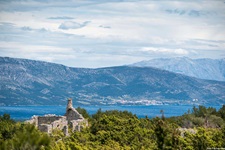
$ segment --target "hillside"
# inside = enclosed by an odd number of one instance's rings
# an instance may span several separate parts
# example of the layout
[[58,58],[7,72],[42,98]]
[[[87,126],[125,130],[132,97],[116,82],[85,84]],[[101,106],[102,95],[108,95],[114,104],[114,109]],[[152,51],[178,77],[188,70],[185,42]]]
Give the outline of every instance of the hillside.
[[202,80],[150,67],[146,68],[127,66],[122,66],[105,68],[93,69],[72,68],[61,65],[45,62],[21,59],[17,59],[5,57],[0,57],[0,105],[57,105],[64,104],[66,99],[70,97],[74,98],[75,104],[92,104],[96,105],[113,104],[188,104],[192,103],[203,104],[225,104],[225,82]]
[[185,57],[179,57],[175,58],[166,58],[154,59],[146,61],[138,62],[134,64],[130,65],[132,66],[145,67],[153,67],[162,69],[177,73],[180,73],[185,75],[194,77],[202,79],[214,80],[221,81],[225,81],[225,59],[192,59]]

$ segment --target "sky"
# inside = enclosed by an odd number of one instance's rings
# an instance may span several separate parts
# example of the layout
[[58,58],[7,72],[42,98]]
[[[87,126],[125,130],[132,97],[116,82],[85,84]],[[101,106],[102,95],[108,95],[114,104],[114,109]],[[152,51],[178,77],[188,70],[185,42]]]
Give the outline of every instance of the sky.
[[0,0],[0,56],[39,60],[61,64],[72,67],[95,68],[131,64],[139,61],[157,58],[183,57],[198,58],[209,58],[216,59],[225,58],[225,0],[127,0],[70,0],[66,1],[58,0]]

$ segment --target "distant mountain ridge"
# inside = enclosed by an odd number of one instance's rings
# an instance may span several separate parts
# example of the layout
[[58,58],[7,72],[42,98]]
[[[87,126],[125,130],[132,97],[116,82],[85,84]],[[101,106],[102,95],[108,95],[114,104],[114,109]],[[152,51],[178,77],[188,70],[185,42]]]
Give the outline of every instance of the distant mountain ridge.
[[185,75],[202,79],[214,80],[221,81],[225,81],[225,58],[223,59],[206,59],[208,58],[200,59],[192,59],[185,57],[178,57],[176,58],[167,58],[153,59],[151,60],[138,62],[131,65],[131,66],[146,67],[153,67],[177,73],[180,73]]
[[149,67],[145,68],[129,66],[123,66],[103,68],[94,69],[78,68],[67,67],[62,65],[57,64],[31,60],[10,58],[6,57],[0,57],[0,105],[63,105],[69,96],[74,99],[74,104],[111,105],[115,104],[124,105],[128,104],[131,105],[174,104],[217,104],[225,104],[225,82],[203,80],[174,73],[159,69]]

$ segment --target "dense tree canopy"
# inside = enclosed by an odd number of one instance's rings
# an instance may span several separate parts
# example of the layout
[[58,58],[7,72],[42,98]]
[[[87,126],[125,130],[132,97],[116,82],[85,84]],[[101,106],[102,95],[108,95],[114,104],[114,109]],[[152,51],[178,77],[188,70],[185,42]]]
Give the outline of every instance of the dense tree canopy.
[[211,107],[207,108],[203,106],[193,107],[193,110],[188,112],[181,116],[168,118],[162,114],[162,118],[139,118],[131,113],[126,111],[119,111],[115,110],[102,112],[100,108],[95,115],[90,116],[85,109],[79,108],[77,109],[84,117],[89,119],[89,127],[85,128],[80,132],[70,132],[70,136],[66,136],[60,131],[56,130],[50,135],[41,132],[32,125],[13,121],[7,113],[0,117],[0,149],[6,150],[11,149],[15,150],[33,149],[37,150],[42,149],[63,150],[72,149],[70,150],[93,149],[107,149],[116,150],[125,149],[162,150],[162,149],[175,150],[179,149],[186,150],[201,150],[209,148],[225,148],[225,118],[224,120],[225,112],[225,106],[218,110]]

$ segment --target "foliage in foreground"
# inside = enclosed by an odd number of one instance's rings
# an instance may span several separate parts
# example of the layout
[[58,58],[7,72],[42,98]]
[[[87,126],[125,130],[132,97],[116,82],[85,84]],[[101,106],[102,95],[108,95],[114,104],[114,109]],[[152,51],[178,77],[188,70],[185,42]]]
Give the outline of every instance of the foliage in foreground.
[[96,114],[89,116],[85,109],[79,108],[79,112],[83,113],[86,118],[89,118],[89,127],[82,130],[82,132],[78,132],[70,133],[70,136],[65,137],[62,132],[55,130],[50,136],[37,130],[33,125],[25,124],[11,120],[9,115],[5,114],[0,117],[0,149],[38,149],[66,150],[69,149],[73,150],[90,149],[118,149],[116,150],[125,149],[144,149],[157,150],[166,149],[175,150],[179,149],[184,150],[200,150],[210,148],[225,148],[225,105],[218,111],[213,108],[207,108],[203,106],[199,106],[198,108],[194,107],[192,111],[178,117],[165,118],[164,116],[150,119],[148,117],[144,118],[139,118],[131,113],[126,111],[116,111],[118,110],[102,112],[100,109]]

